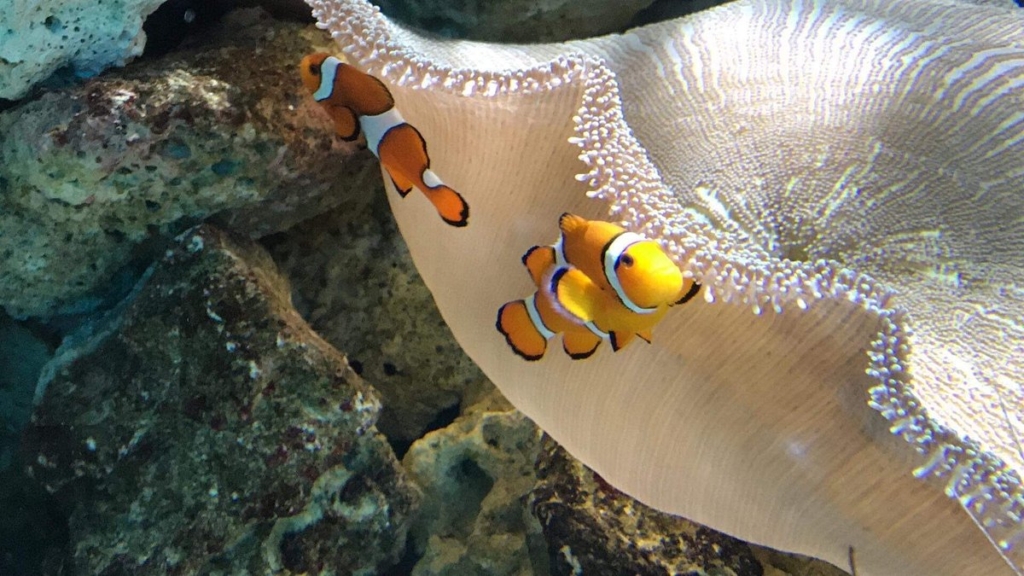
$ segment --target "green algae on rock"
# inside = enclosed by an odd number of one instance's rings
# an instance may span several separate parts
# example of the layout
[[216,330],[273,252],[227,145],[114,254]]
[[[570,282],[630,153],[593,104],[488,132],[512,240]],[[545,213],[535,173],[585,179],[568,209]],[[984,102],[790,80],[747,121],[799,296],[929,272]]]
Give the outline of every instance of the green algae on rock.
[[464,412],[447,427],[430,432],[412,445],[402,462],[410,477],[423,491],[423,503],[410,535],[421,558],[412,572],[413,576],[489,576],[495,574],[514,576],[547,576],[548,562],[540,526],[530,512],[526,500],[534,484],[533,466],[538,454],[541,432],[529,419],[513,408],[488,384],[472,388],[475,395]]
[[[506,46],[426,38],[387,20],[367,3],[355,0],[309,0],[351,63],[380,76],[402,103],[403,113],[431,141],[433,163],[475,208],[473,225],[457,236],[431,225],[416,202],[391,204],[415,262],[458,342],[513,403],[611,484],[655,506],[749,540],[843,564],[853,546],[862,576],[1024,573],[1024,457],[1019,445],[1024,372],[1023,230],[1024,132],[1019,95],[1024,76],[1024,16],[1021,11],[945,0],[745,0],[620,35],[558,45]],[[530,289],[517,261],[526,247],[551,240],[550,224],[564,211],[620,220],[629,228],[661,240],[683,267],[706,286],[705,298],[669,315],[649,346],[574,363],[553,358],[529,365],[512,355],[492,326],[497,306]]]
[[318,45],[308,26],[270,21],[255,11],[239,11],[229,16],[216,42],[104,75],[77,87],[55,91],[0,114],[0,302],[14,316],[46,316],[56,313],[87,310],[97,303],[94,296],[106,296],[118,271],[134,261],[148,261],[168,238],[210,216],[253,238],[283,229],[335,205],[348,194],[360,194],[373,175],[371,155],[331,139],[329,124],[305,95],[294,73],[295,62]]
[[127,304],[90,337],[73,344],[80,351],[59,353],[25,435],[24,448],[29,474],[68,505],[73,566],[64,567],[71,574],[97,574],[124,569],[133,574],[199,573],[215,569],[268,574],[284,569],[297,573],[327,569],[368,574],[388,568],[400,557],[419,492],[407,480],[386,441],[373,427],[381,406],[375,392],[349,368],[343,355],[317,336],[290,306],[288,285],[259,246],[205,225],[182,236]]

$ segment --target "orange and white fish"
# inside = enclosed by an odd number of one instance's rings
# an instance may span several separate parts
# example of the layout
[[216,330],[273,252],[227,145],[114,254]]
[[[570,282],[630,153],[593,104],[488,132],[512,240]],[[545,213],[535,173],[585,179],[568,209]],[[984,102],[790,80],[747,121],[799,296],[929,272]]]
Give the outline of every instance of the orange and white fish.
[[429,199],[445,222],[456,227],[467,226],[470,208],[458,192],[443,183],[431,169],[425,141],[417,129],[405,121],[396,107],[391,93],[381,81],[325,53],[316,53],[304,57],[300,65],[300,74],[304,84],[333,120],[337,134],[346,141],[354,141],[364,134],[367,146],[379,159],[400,195],[405,198],[415,186]]
[[664,252],[658,243],[609,222],[590,220],[565,212],[559,219],[560,238],[551,248],[556,251],[556,260],[561,264],[568,264],[579,269],[603,289],[612,292],[625,308],[638,314],[653,314],[662,303],[682,304],[694,297],[700,286],[691,279],[684,279],[678,268]]
[[553,246],[533,246],[523,258],[538,289],[532,299],[535,312],[531,312],[529,299],[508,303],[499,310],[497,326],[515,352],[526,359],[539,359],[544,353],[538,343],[549,339],[557,333],[572,334],[574,342],[589,333],[597,340],[587,355],[572,354],[563,336],[563,345],[572,358],[589,357],[604,338],[608,339],[616,352],[638,335],[649,343],[652,329],[664,316],[670,306],[687,302],[698,293],[700,286],[691,279],[686,279],[657,243],[610,223],[589,220],[570,214],[563,214],[559,222],[560,238]]
[[583,359],[591,356],[602,342],[609,339],[609,335],[591,322],[583,322],[562,312],[560,305],[553,300],[553,292],[541,288],[551,284],[551,274],[558,270],[555,259],[555,251],[548,247],[534,246],[521,258],[538,289],[534,294],[527,298],[506,303],[499,309],[496,326],[516,354],[527,360],[534,361],[543,358],[547,348],[547,342],[557,334],[562,333],[563,350],[573,359]]

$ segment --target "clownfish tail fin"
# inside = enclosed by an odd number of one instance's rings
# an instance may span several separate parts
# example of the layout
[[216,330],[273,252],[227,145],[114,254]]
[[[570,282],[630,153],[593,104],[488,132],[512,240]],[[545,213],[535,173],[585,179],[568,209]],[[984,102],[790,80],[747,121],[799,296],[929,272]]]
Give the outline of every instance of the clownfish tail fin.
[[442,219],[447,223],[456,227],[463,227],[468,224],[469,206],[461,195],[453,189],[442,182],[431,169],[425,169],[422,179],[426,187],[423,192],[435,207]]
[[563,335],[563,349],[571,359],[576,360],[589,358],[598,348],[601,342],[601,338],[588,331],[589,332],[568,332]]
[[702,284],[700,284],[691,280],[687,280],[690,284],[689,288],[685,291],[681,297],[672,304],[675,305],[679,305],[684,304],[688,302],[692,299],[698,294]]
[[540,287],[544,273],[547,269],[555,263],[555,250],[553,246],[538,246],[531,247],[523,256],[521,260],[527,269],[535,285]]
[[453,189],[445,185],[441,185],[427,190],[426,194],[428,198],[434,205],[442,219],[451,226],[458,227],[464,227],[468,225],[469,211],[469,206],[460,194]]
[[498,311],[496,322],[496,328],[504,337],[507,343],[517,355],[528,361],[536,361],[541,359],[546,351],[548,337],[535,324],[530,308],[533,304],[533,297],[526,300],[518,300],[506,303]]
[[587,225],[587,220],[577,215],[566,212],[559,217],[559,228],[563,233],[568,234]]

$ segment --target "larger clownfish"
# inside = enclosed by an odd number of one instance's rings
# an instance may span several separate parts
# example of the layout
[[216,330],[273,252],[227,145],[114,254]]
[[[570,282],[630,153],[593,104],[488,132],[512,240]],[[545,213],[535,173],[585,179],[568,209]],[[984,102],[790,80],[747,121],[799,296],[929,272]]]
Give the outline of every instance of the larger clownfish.
[[[570,214],[563,214],[559,222],[561,233],[559,240],[552,246],[535,246],[526,253],[524,260],[539,290],[529,299],[510,302],[498,311],[497,327],[517,354],[529,360],[537,360],[543,356],[547,341],[561,331],[565,350],[574,359],[589,357],[604,338],[608,340],[616,352],[637,336],[650,342],[652,329],[664,316],[670,306],[687,302],[698,293],[700,285],[690,279],[686,279],[657,243],[608,222],[592,221]],[[536,271],[546,266],[547,270],[541,275]]]
[[442,182],[431,169],[425,141],[417,129],[405,121],[396,107],[391,93],[381,81],[325,53],[316,53],[304,57],[300,65],[300,73],[304,84],[332,118],[337,134],[346,141],[355,141],[363,133],[368,148],[376,155],[403,199],[415,186],[429,199],[445,222],[453,226],[462,227],[468,224],[469,207],[460,194]]

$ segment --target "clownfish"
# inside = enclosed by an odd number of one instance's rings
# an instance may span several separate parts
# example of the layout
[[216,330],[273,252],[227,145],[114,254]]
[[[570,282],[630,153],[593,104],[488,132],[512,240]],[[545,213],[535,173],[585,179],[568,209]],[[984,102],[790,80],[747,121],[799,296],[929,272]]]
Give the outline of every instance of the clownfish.
[[637,336],[650,343],[652,329],[664,316],[670,306],[687,302],[698,293],[700,285],[685,277],[657,243],[610,223],[590,220],[566,213],[559,219],[560,237],[554,245],[532,247],[522,258],[539,290],[529,299],[510,302],[499,310],[496,325],[514,351],[528,360],[536,360],[543,356],[547,340],[561,331],[565,350],[574,359],[589,357],[603,340],[609,340],[614,351],[618,351]]
[[316,53],[304,57],[300,64],[300,73],[303,83],[328,113],[333,121],[337,134],[346,141],[356,141],[362,133],[365,137],[367,146],[380,161],[400,195],[404,198],[414,187],[419,189],[434,206],[443,220],[452,226],[463,227],[468,224],[469,206],[458,192],[443,183],[431,169],[425,141],[419,131],[403,119],[388,88],[379,80],[325,53]]
[[530,361],[539,360],[545,355],[548,341],[558,333],[562,334],[563,349],[572,359],[583,359],[591,356],[602,342],[609,339],[609,335],[591,322],[581,321],[562,312],[560,305],[554,301],[552,292],[541,287],[550,285],[551,274],[557,269],[555,251],[549,247],[535,246],[525,253],[522,260],[538,290],[528,298],[509,302],[499,308],[496,326],[516,354]]

